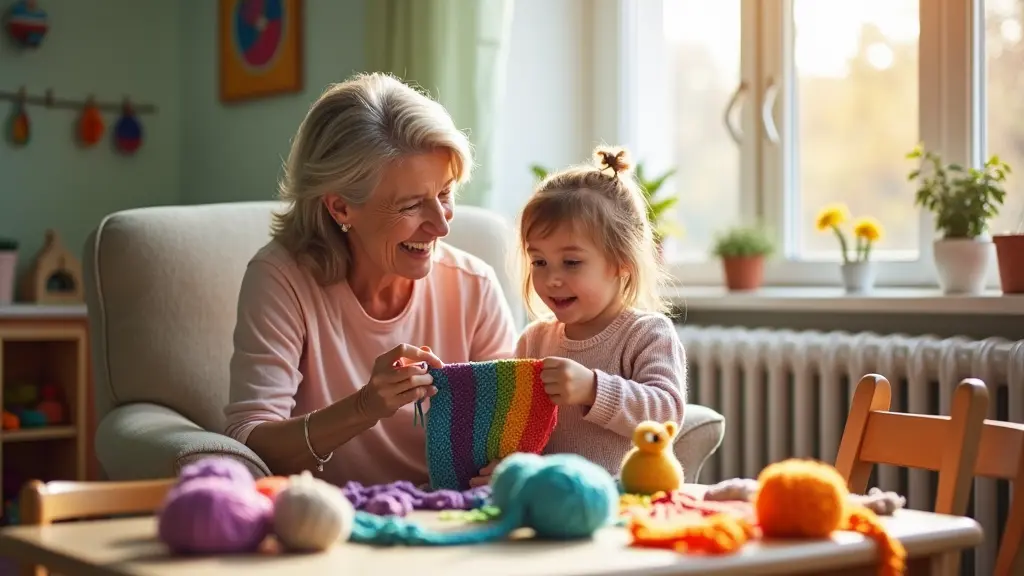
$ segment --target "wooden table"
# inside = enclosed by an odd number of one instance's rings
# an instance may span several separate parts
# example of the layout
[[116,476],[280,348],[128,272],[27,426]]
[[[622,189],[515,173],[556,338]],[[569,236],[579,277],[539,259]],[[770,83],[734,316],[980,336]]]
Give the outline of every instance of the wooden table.
[[[59,523],[48,527],[18,526],[0,530],[0,556],[41,564],[58,573],[77,576],[180,576],[237,575],[266,576],[341,574],[348,576],[388,576],[393,574],[497,576],[519,574],[599,575],[654,574],[692,575],[845,574],[876,574],[876,546],[856,533],[839,532],[830,540],[795,542],[752,542],[736,554],[716,557],[685,556],[675,552],[627,547],[627,534],[623,528],[603,528],[592,540],[564,543],[541,542],[521,539],[486,545],[429,548],[415,547],[378,548],[345,543],[326,553],[304,555],[268,554],[230,557],[172,558],[155,538],[156,525],[153,517]],[[932,558],[940,554],[974,547],[982,541],[982,529],[973,519],[906,510],[884,520],[891,534],[899,539],[926,574]],[[415,512],[416,518],[433,526],[462,528],[457,522],[439,520],[437,513]]]

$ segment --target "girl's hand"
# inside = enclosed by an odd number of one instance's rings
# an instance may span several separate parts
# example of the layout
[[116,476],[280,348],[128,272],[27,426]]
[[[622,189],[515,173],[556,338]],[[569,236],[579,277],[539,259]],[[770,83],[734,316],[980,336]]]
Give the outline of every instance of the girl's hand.
[[438,391],[432,384],[432,377],[427,372],[428,367],[443,368],[443,363],[426,347],[417,348],[407,344],[402,344],[377,357],[369,382],[358,392],[361,411],[368,416],[377,420],[392,416],[402,406],[433,395]]
[[596,372],[570,359],[558,357],[547,357],[543,359],[541,378],[545,386],[545,390],[555,405],[593,405],[596,400]]
[[480,471],[478,476],[471,479],[470,484],[471,487],[476,487],[489,484],[492,475],[494,470],[501,460],[499,459],[491,462]]

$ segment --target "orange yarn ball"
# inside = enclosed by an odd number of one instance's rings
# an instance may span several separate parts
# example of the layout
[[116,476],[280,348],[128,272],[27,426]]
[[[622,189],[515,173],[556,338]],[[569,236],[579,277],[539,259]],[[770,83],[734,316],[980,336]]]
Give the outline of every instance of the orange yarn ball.
[[834,467],[817,461],[801,459],[789,459],[766,466],[758,477],[759,488],[754,497],[754,504],[759,524],[765,537],[793,538],[798,537],[817,538],[826,537],[845,523],[847,512],[846,506],[849,494],[846,481]]
[[257,491],[267,497],[272,501],[276,500],[278,493],[288,486],[289,482],[288,478],[283,476],[269,476],[257,479],[255,485]]

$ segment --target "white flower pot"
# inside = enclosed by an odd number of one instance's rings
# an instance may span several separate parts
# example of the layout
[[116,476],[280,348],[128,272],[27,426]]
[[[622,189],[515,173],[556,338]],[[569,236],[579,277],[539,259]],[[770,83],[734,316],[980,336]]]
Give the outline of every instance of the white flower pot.
[[876,276],[876,270],[874,265],[874,261],[869,260],[867,261],[845,263],[841,265],[841,270],[844,287],[847,293],[865,293],[870,291],[874,287]]
[[969,238],[939,239],[934,242],[934,258],[939,284],[945,294],[978,294],[984,291],[988,270],[995,256],[994,245],[990,238]]

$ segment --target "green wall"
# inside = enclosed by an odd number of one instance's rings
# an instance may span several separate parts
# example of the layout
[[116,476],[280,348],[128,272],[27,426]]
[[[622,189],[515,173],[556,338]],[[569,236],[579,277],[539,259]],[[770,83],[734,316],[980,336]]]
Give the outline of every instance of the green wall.
[[219,103],[216,54],[217,3],[210,0],[187,0],[181,19],[181,67],[186,81],[182,84],[181,97],[184,113],[180,160],[181,201],[185,203],[272,199],[276,193],[276,185],[283,159],[287,154],[291,138],[309,107],[328,84],[342,80],[363,66],[363,44],[364,0],[306,0],[305,89],[303,93],[240,104],[224,105]]
[[[156,104],[159,113],[140,117],[144,132],[143,145],[134,157],[122,157],[113,150],[108,134],[117,118],[115,114],[103,115],[108,131],[103,141],[89,149],[80,149],[72,137],[77,111],[28,107],[33,134],[27,147],[14,148],[5,141],[0,142],[0,236],[13,237],[21,243],[19,258],[22,270],[41,246],[45,228],[56,228],[68,249],[78,255],[89,231],[109,212],[128,207],[178,203],[181,197],[180,154],[182,136],[180,91],[183,80],[180,64],[181,12],[176,3],[163,0],[106,0],[99,2],[76,0],[48,0],[39,4],[49,12],[49,32],[40,48],[28,52],[15,46],[4,32],[0,42],[0,90],[13,91],[24,85],[31,94],[40,94],[51,87],[56,97],[79,99],[93,93],[98,100],[118,102],[125,94],[137,102]],[[0,112],[5,125],[13,104],[0,101]]]
[[[305,92],[237,105],[222,105],[218,99],[216,43],[217,3],[213,0],[47,0],[39,4],[49,13],[50,31],[40,48],[28,52],[13,45],[5,34],[0,41],[0,91],[12,91],[23,85],[33,94],[41,94],[50,86],[59,97],[82,98],[93,93],[97,99],[119,101],[124,96],[159,107],[157,114],[141,116],[145,136],[142,148],[131,158],[113,152],[108,133],[98,146],[84,151],[72,140],[76,111],[29,107],[33,138],[27,147],[15,148],[0,142],[0,237],[15,237],[21,244],[19,267],[24,270],[40,247],[46,227],[57,229],[72,252],[81,254],[86,237],[105,214],[132,207],[272,198],[290,138],[308,107],[327,84],[343,79],[362,66],[364,0],[305,0]],[[12,104],[0,101],[0,118],[6,121]],[[116,115],[106,114],[108,131],[116,120]]]

